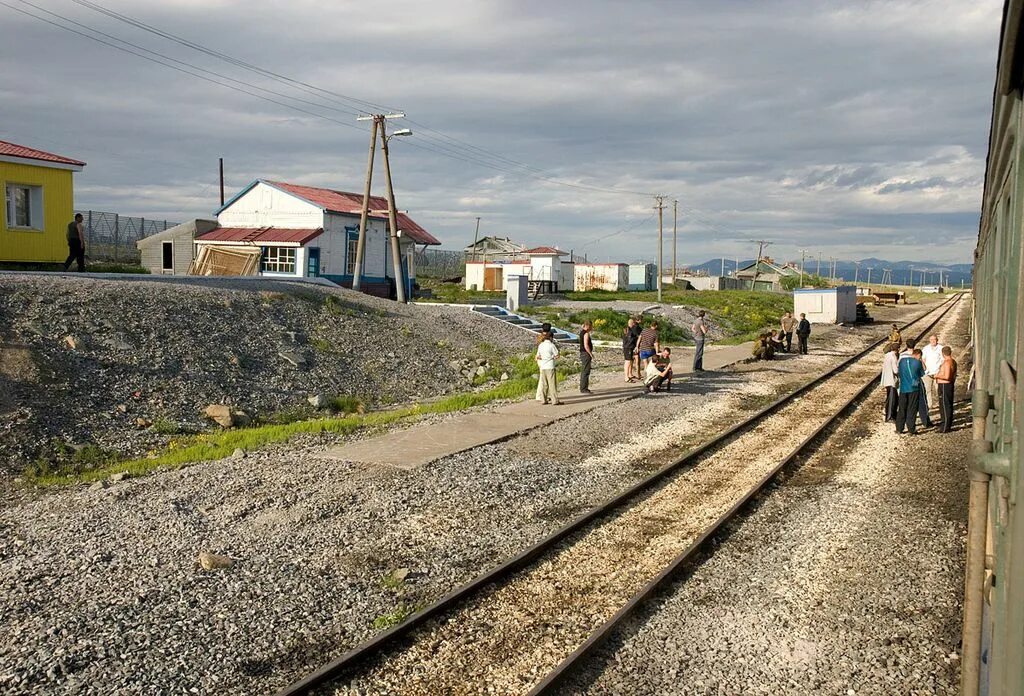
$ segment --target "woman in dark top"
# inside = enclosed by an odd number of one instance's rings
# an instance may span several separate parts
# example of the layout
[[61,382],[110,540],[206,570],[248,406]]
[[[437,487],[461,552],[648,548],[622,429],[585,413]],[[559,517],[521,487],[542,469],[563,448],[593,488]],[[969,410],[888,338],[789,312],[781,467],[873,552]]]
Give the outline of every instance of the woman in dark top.
[[622,342],[624,365],[624,382],[634,382],[638,379],[633,373],[634,356],[639,335],[638,326],[634,319],[630,317],[626,326],[623,331]]

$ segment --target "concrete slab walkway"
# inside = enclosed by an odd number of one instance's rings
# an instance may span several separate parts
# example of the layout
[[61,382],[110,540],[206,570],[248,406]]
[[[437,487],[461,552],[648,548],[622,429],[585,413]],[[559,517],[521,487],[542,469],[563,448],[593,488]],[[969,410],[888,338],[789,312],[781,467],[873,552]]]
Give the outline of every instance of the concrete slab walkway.
[[[531,398],[503,405],[486,412],[461,414],[440,424],[420,425],[349,443],[327,450],[325,456],[351,462],[391,466],[406,470],[412,470],[437,459],[485,444],[498,441],[528,430],[605,405],[637,396],[641,391],[640,383],[624,384],[621,372],[605,373],[592,375],[592,394],[581,394],[575,389],[563,389],[560,394],[563,405],[544,405]],[[708,347],[705,352],[705,369],[717,370],[751,356],[752,343]],[[693,349],[676,348],[674,356],[674,367],[676,378],[691,372]]]

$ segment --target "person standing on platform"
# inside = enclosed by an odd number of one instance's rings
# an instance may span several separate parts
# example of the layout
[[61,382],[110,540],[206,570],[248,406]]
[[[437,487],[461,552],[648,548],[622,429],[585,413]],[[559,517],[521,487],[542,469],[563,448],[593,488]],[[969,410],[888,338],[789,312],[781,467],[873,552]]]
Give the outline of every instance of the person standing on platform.
[[[551,325],[549,322],[544,322],[536,338],[536,344],[539,350],[540,346],[549,334],[552,334]],[[535,397],[537,401],[544,401],[543,390],[543,379],[539,376]]]
[[898,344],[890,343],[886,347],[881,374],[881,385],[885,390],[885,403],[884,408],[885,422],[895,421],[898,401],[898,382],[897,378],[899,357],[898,352]]
[[927,403],[933,408],[938,408],[938,398],[935,377],[943,363],[943,347],[939,342],[937,335],[930,335],[928,344],[923,347],[922,352],[925,374],[923,382]]
[[641,372],[645,368],[647,363],[660,349],[658,330],[659,326],[657,321],[651,321],[648,327],[641,331],[638,342],[638,347]]
[[949,345],[942,348],[943,361],[936,375],[935,380],[937,382],[940,414],[941,419],[938,432],[947,433],[952,430],[953,418],[954,389],[958,366],[952,355]]
[[704,371],[703,364],[703,357],[706,337],[708,330],[705,320],[706,310],[699,310],[696,318],[691,327],[691,331],[694,339],[695,349],[693,364],[693,372],[699,372]]
[[796,322],[795,318],[792,316],[792,312],[787,311],[783,316],[780,322],[782,333],[785,339],[785,352],[790,353],[792,346],[792,340],[793,332]]
[[624,363],[624,381],[627,383],[636,381],[639,377],[634,374],[633,369],[634,357],[636,350],[638,338],[638,334],[635,330],[636,322],[633,317],[630,317],[623,331],[622,340],[622,344]]
[[583,324],[579,339],[581,370],[579,386],[581,393],[586,394],[592,393],[589,387],[589,382],[593,357],[593,347],[591,334],[592,322],[588,320]]
[[552,403],[556,405],[561,405],[557,393],[556,368],[556,360],[559,356],[559,351],[553,340],[552,335],[549,330],[545,335],[538,347],[535,358],[538,363],[540,375],[540,396],[537,400],[545,404]]
[[805,313],[800,313],[800,320],[797,326],[797,333],[799,344],[799,353],[806,355],[808,352],[808,339],[811,332],[811,327],[810,323],[806,318]]
[[925,373],[920,359],[921,351],[914,348],[909,356],[901,357],[898,364],[899,390],[899,399],[895,424],[897,434],[902,434],[905,428],[912,435],[916,435],[916,420],[918,409],[918,404],[921,393],[921,379]]

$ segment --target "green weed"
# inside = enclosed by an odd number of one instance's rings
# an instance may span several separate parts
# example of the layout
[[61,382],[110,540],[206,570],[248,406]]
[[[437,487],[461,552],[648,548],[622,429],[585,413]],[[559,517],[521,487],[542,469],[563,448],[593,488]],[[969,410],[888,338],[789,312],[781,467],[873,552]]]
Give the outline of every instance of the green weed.
[[333,413],[350,414],[363,414],[365,411],[365,406],[363,401],[357,397],[349,395],[339,395],[332,398],[328,401],[328,406]]
[[181,425],[177,422],[166,418],[157,418],[151,425],[151,431],[157,434],[166,435],[173,435],[180,434],[182,431]]
[[399,603],[392,611],[381,615],[375,618],[372,623],[373,628],[379,630],[383,630],[399,624],[403,622],[410,616],[422,608],[422,605],[411,605],[404,603]]

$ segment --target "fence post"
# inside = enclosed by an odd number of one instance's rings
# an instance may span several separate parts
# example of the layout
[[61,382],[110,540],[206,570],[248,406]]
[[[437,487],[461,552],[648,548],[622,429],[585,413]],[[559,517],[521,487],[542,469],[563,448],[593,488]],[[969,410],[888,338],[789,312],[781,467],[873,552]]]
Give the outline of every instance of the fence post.
[[119,229],[119,214],[115,213],[114,218],[114,243],[113,258],[115,262],[118,261]]
[[168,224],[166,220],[164,220],[163,223],[163,230],[167,230],[168,228]]
[[93,239],[93,231],[92,216],[93,210],[87,211],[88,215],[88,229],[90,244],[92,243]]

